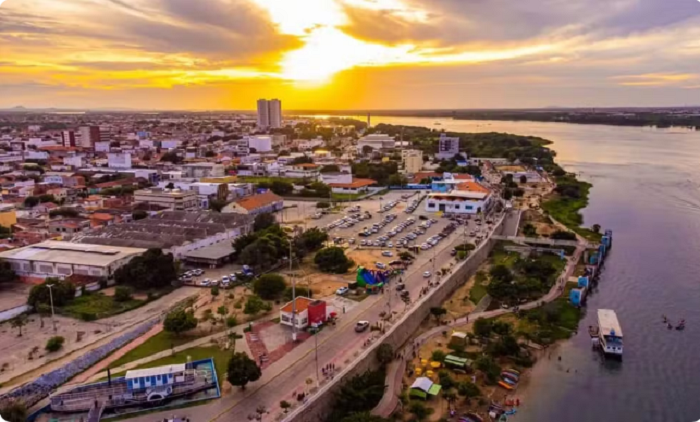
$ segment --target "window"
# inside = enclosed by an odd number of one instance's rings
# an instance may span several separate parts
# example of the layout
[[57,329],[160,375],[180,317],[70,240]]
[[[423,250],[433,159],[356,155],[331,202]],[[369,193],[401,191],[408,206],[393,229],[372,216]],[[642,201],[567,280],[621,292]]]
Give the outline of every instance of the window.
[[435,207],[435,203],[429,202],[428,205],[429,208],[433,208]]
[[454,205],[454,209],[459,210],[460,209],[460,205]]

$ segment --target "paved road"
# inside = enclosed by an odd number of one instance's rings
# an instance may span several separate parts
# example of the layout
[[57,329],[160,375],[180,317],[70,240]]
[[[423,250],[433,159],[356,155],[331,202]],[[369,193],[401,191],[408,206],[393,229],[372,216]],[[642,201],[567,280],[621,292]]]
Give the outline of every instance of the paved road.
[[[399,363],[388,367],[387,377],[390,387],[382,400],[372,412],[373,414],[384,417],[389,417],[398,404],[398,398],[401,391],[397,389],[397,382],[400,387],[400,380],[406,368],[405,360]],[[569,277],[572,275],[577,263],[586,247],[586,243],[580,242],[571,259],[570,258],[562,275],[552,287],[548,293],[538,300],[521,305],[519,309],[526,310],[533,309],[556,299],[560,296]],[[493,318],[513,312],[509,309],[496,309],[496,310],[480,312],[474,312],[464,317],[457,319],[446,326],[453,327],[464,325],[471,321],[482,318]],[[413,344],[423,344],[426,340],[439,335],[446,329],[444,325],[434,328],[422,334],[409,344],[402,351],[403,355],[407,356],[412,352]]]
[[[357,320],[367,320],[374,323],[381,320],[380,313],[390,310],[396,314],[406,311],[406,306],[393,290],[387,289],[383,295],[370,296],[341,317],[338,325],[327,327],[316,336],[301,344],[265,370],[260,380],[252,383],[243,391],[238,391],[210,404],[186,409],[176,412],[178,416],[186,417],[198,421],[227,421],[240,420],[255,413],[258,406],[263,405],[274,415],[280,414],[279,401],[284,400],[295,404],[294,394],[316,388],[316,361],[319,369],[329,363],[334,363],[337,369],[343,368],[366,348],[366,342],[376,339],[379,335],[369,331],[359,334],[354,331],[354,326]],[[437,269],[456,263],[449,251],[455,246],[465,240],[462,230],[456,230],[449,238],[445,239],[434,248],[419,254],[417,262],[402,276],[412,300],[418,298],[420,290],[427,286],[427,279],[422,276],[423,271]],[[165,411],[130,419],[141,422],[152,422],[173,415],[173,411]],[[328,382],[319,373],[320,385],[324,385]],[[318,340],[318,350],[316,355],[314,340]],[[307,384],[307,380],[312,380],[311,386]]]

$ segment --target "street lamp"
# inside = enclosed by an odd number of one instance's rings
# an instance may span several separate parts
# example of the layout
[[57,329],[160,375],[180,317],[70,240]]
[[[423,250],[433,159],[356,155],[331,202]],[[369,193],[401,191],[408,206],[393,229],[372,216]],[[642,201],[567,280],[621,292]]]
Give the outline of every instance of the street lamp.
[[55,285],[51,284],[47,284],[47,288],[49,289],[50,295],[50,296],[51,316],[54,334],[57,330],[54,316],[54,309],[52,295],[52,288]]

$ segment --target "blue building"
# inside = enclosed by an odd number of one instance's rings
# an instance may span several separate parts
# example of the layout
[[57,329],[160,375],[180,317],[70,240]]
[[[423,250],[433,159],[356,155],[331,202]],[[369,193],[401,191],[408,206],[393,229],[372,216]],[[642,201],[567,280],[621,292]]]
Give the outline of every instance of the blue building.
[[159,367],[127,371],[125,378],[128,390],[132,392],[143,389],[161,386],[172,385],[176,383],[180,383],[185,381],[186,364],[175,364]]

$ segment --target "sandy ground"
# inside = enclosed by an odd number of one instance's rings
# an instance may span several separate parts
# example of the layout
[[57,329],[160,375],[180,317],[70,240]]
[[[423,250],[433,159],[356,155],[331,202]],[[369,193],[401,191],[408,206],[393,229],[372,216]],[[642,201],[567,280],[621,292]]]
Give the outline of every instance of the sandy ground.
[[[4,384],[0,392],[5,392],[12,386],[25,382],[51,370],[55,369],[83,353],[107,342],[115,336],[123,333],[135,326],[161,314],[176,303],[199,292],[196,288],[182,287],[159,299],[130,312],[92,322],[85,322],[57,315],[55,319],[57,328],[56,334],[52,329],[51,318],[43,318],[43,325],[40,317],[36,314],[30,315],[28,324],[22,329],[23,335],[18,337],[18,330],[11,328],[9,321],[0,325],[0,365],[7,364],[6,369],[0,373],[0,383]],[[54,353],[46,353],[44,349],[47,339],[57,334],[65,338],[64,348]],[[81,337],[78,342],[79,332]]]
[[445,302],[443,306],[447,311],[446,319],[455,319],[463,316],[473,311],[476,306],[469,298],[469,294],[472,287],[474,286],[476,277],[473,274],[466,283],[460,287],[453,293],[452,297]]
[[7,310],[26,304],[28,294],[31,289],[32,285],[19,282],[14,282],[0,285],[0,310]]

